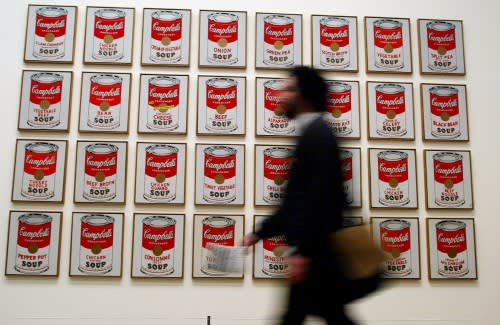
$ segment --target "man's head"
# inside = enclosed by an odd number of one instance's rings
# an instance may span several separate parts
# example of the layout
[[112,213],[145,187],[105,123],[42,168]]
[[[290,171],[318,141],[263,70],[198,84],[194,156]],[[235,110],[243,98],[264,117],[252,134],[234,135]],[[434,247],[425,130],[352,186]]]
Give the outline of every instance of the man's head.
[[284,100],[287,107],[286,115],[290,118],[294,118],[299,114],[307,112],[322,112],[326,110],[327,96],[327,84],[321,76],[315,69],[305,66],[297,66],[291,69],[290,76],[287,81],[287,85],[284,94]]

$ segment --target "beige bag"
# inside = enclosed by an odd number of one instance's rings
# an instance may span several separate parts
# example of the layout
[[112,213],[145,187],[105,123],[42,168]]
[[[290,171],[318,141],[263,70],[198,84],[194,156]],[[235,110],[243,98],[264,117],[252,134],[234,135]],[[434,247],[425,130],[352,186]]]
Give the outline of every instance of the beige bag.
[[332,234],[332,242],[334,249],[343,265],[344,270],[347,277],[353,280],[365,279],[375,275],[381,270],[381,264],[390,258],[373,240],[370,231],[370,225],[362,225],[351,227],[343,228]]

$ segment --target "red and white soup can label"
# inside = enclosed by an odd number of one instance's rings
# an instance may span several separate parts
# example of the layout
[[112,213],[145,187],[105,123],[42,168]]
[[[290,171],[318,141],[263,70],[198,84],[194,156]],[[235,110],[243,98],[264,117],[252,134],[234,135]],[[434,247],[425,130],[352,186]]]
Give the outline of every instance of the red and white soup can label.
[[295,121],[287,118],[285,114],[286,110],[282,92],[285,90],[285,80],[281,79],[272,79],[264,82],[264,131],[270,134],[280,135],[289,134],[295,131]]
[[237,105],[238,101],[237,90],[237,84],[236,80],[229,78],[221,78],[217,77],[206,80],[206,129],[213,131],[224,131],[229,132],[237,129]]
[[180,12],[167,10],[162,10],[158,11],[154,11],[151,15],[151,35],[150,58],[153,61],[166,64],[170,64],[180,61],[182,58],[182,33],[183,29],[182,20],[182,15]]
[[438,266],[438,273],[443,276],[448,277],[460,277],[465,275],[469,272],[468,257],[467,237],[466,230],[467,226],[464,222],[456,220],[444,220],[436,224],[436,230],[437,248],[438,254],[437,258]]
[[353,201],[353,153],[348,150],[339,149],[342,176],[343,184],[343,188],[345,195],[346,203],[350,205]]
[[460,126],[460,113],[458,89],[450,86],[432,86],[429,91],[430,97],[431,123],[431,134],[436,137],[450,139],[455,138],[461,135]]
[[36,10],[36,14],[35,31],[33,49],[33,56],[42,59],[57,59],[65,56],[67,17],[68,13],[66,9],[58,7],[43,7]]
[[52,217],[44,214],[34,213],[21,215],[18,219],[18,224],[17,243],[15,264],[15,268],[18,272],[28,274],[39,274],[48,270],[50,266],[50,254]]
[[85,169],[84,180],[83,197],[90,201],[109,201],[116,197],[117,168],[118,152],[118,147],[111,144],[97,143],[95,144],[87,145],[85,148]]
[[125,15],[124,11],[112,8],[104,8],[96,11],[94,16],[94,26],[93,49],[92,56],[95,60],[102,61],[116,61],[120,59],[124,56]]
[[408,204],[410,200],[409,195],[408,157],[407,153],[399,151],[383,151],[377,154],[378,162],[379,202],[386,206],[402,206]]
[[294,20],[292,17],[283,15],[269,15],[264,18],[264,37],[263,62],[268,65],[289,66],[294,64],[294,58],[295,54],[294,47]]
[[144,219],[142,223],[142,244],[141,267],[141,272],[147,275],[158,276],[163,276],[171,274],[175,271],[174,264],[175,258],[176,220],[167,216],[151,216]]
[[384,274],[388,276],[404,276],[409,274],[412,272],[411,249],[411,241],[410,230],[411,226],[408,221],[396,219],[392,219],[381,222],[380,226],[380,243],[384,252],[393,257],[385,262],[385,267]]
[[208,275],[222,275],[226,272],[215,271],[217,263],[216,258],[210,249],[212,245],[230,246],[231,247],[235,246],[235,220],[229,217],[215,216],[212,216],[202,219],[202,262],[201,271]]
[[440,152],[433,155],[434,177],[435,199],[436,204],[443,207],[457,207],[463,205],[465,202],[463,165],[463,157],[461,154],[450,152]]
[[374,29],[374,51],[375,55],[374,59],[375,66],[382,69],[393,70],[398,70],[404,67],[403,33],[402,23],[396,20],[384,19],[377,20],[373,23]]
[[53,143],[43,142],[34,142],[26,144],[25,149],[21,195],[30,200],[46,200],[52,198],[55,194],[55,189],[58,153],[59,147]]
[[80,249],[79,267],[77,268],[82,272],[88,274],[103,274],[111,271],[113,266],[113,252],[114,224],[115,220],[112,216],[95,214],[91,214],[81,218]]
[[431,21],[426,24],[427,32],[428,58],[428,66],[431,70],[445,72],[453,71],[457,69],[456,37],[456,26],[450,22],[442,21]]
[[288,258],[284,255],[287,249],[287,240],[285,235],[278,235],[267,239],[263,239],[263,265],[262,272],[267,275],[273,277],[282,277],[286,276],[288,269]]
[[233,13],[219,12],[208,15],[208,34],[207,57],[208,62],[218,64],[235,64],[238,60],[238,29],[239,17]]
[[399,137],[407,134],[406,115],[407,115],[406,110],[405,89],[403,86],[396,84],[380,84],[375,87],[376,115],[376,133],[382,136],[393,137]]
[[289,173],[291,169],[294,158],[293,157],[293,151],[291,148],[281,147],[272,147],[264,150],[263,157],[263,200],[268,203],[273,204],[278,204],[283,199],[288,181]]
[[319,25],[320,29],[320,64],[325,67],[340,69],[347,68],[350,64],[349,27],[349,22],[347,19],[335,17],[325,17],[320,19]]
[[146,127],[155,131],[173,131],[179,127],[180,82],[178,78],[166,76],[157,76],[149,79],[148,86],[148,110]]
[[325,119],[328,124],[338,136],[346,136],[353,132],[352,123],[353,125],[352,116],[352,86],[346,83],[335,81],[327,81],[328,88],[326,109],[329,114],[327,114]]
[[178,148],[169,145],[161,144],[154,144],[146,147],[144,189],[144,198],[149,201],[154,202],[170,202],[176,198],[176,194],[178,165]]
[[27,124],[34,128],[52,128],[60,124],[61,120],[61,104],[63,84],[63,76],[59,74],[55,73],[42,72],[31,75],[29,110]]
[[225,146],[211,146],[204,149],[204,184],[203,197],[205,201],[215,204],[223,204],[233,202],[236,198],[236,160],[237,150],[231,147]]
[[92,128],[102,130],[111,130],[120,126],[120,115],[122,100],[123,77],[115,75],[99,74],[101,75],[95,75],[90,78],[90,88],[87,125]]

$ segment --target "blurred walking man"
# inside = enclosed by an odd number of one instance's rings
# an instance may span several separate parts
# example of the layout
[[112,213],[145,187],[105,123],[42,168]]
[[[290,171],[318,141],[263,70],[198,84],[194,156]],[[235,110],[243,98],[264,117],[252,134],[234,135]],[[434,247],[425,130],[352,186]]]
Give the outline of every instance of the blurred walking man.
[[326,320],[327,324],[353,324],[345,315],[342,294],[342,273],[335,258],[330,241],[330,235],[341,227],[343,210],[345,202],[336,137],[323,119],[327,100],[327,85],[317,71],[308,67],[300,66],[292,69],[285,92],[285,100],[288,118],[295,118],[299,133],[285,197],[281,205],[275,214],[266,220],[256,232],[246,235],[243,241],[244,246],[252,246],[259,240],[282,234],[286,235],[290,251],[288,276],[291,283],[287,311],[281,320],[283,325],[302,324],[308,314],[320,316]]

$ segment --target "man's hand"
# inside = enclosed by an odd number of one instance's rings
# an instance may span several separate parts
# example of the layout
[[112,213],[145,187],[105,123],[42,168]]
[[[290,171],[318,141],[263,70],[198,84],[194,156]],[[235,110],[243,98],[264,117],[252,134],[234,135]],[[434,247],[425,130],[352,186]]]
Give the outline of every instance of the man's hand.
[[306,277],[309,270],[310,263],[310,259],[306,257],[299,255],[293,255],[288,258],[288,277],[292,283],[300,283],[304,281]]
[[254,233],[250,233],[246,235],[245,235],[241,242],[240,243],[241,246],[243,246],[247,247],[252,246],[259,241],[259,239]]

